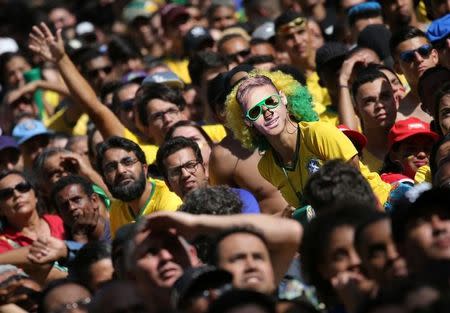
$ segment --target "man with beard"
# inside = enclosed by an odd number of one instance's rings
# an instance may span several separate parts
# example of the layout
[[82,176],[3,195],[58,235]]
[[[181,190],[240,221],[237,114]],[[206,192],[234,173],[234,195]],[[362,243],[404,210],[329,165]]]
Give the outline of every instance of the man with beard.
[[144,152],[137,144],[130,140],[120,137],[113,136],[98,146],[97,166],[109,190],[115,199],[111,204],[110,219],[112,235],[121,226],[129,223],[134,222],[142,216],[150,214],[157,211],[175,211],[182,202],[174,193],[171,193],[163,181],[157,180],[152,178],[146,179],[148,168]]

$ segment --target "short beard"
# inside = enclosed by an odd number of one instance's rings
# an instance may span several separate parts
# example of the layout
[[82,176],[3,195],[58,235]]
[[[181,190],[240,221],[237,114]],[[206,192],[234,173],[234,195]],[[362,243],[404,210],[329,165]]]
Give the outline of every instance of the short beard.
[[145,189],[146,183],[146,178],[142,170],[137,180],[127,185],[123,186],[115,186],[110,184],[106,184],[114,198],[127,202],[137,199],[142,195]]

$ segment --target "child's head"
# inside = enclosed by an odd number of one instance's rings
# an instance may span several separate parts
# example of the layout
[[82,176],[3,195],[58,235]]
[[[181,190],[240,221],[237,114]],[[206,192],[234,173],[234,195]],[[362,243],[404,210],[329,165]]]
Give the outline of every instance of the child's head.
[[429,164],[429,157],[433,144],[438,140],[439,136],[430,130],[430,125],[416,118],[412,117],[407,119],[396,122],[389,132],[388,137],[389,157],[391,161],[400,164],[403,170],[402,174],[403,174],[413,179],[418,168]]

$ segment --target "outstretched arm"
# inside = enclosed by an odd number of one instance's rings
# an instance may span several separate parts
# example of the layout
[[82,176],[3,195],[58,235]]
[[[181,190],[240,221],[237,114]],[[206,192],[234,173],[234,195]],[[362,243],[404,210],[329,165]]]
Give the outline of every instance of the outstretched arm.
[[267,215],[242,215],[244,214],[225,216],[201,215],[193,215],[181,212],[159,212],[152,215],[147,218],[146,227],[152,231],[166,230],[171,228],[176,230],[177,234],[187,238],[194,238],[200,235],[204,235],[213,236],[230,228],[238,226],[252,226],[262,232],[267,242],[272,262],[276,280],[276,284],[280,282],[287,270],[297,250],[302,238],[303,230],[300,223],[290,219],[274,217]]
[[33,26],[30,36],[30,42],[29,46],[30,50],[45,60],[56,64],[74,100],[79,103],[93,121],[105,139],[114,136],[123,136],[125,129],[123,125],[115,115],[104,105],[98,100],[94,91],[75,66],[66,53],[64,47],[64,43],[61,34],[61,30],[57,30],[56,37],[51,33],[46,24],[42,23],[38,26]]

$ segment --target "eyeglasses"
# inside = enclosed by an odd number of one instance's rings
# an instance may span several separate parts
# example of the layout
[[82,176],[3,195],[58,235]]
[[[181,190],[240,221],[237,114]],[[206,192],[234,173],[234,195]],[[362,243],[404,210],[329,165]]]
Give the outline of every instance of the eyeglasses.
[[72,311],[76,309],[85,310],[87,310],[89,303],[90,305],[91,299],[92,298],[87,297],[86,298],[78,300],[78,301],[61,305],[60,307],[52,312],[50,313],[67,313]]
[[259,102],[256,104],[246,112],[246,118],[251,121],[255,121],[260,117],[263,112],[263,106],[267,109],[273,109],[279,106],[281,102],[281,98],[279,94],[273,94],[263,99]]
[[246,50],[242,50],[233,54],[230,54],[226,55],[226,58],[230,60],[238,62],[238,57],[245,58],[249,56],[251,52],[251,50],[249,49],[244,49]]
[[422,58],[427,58],[430,54],[433,48],[431,44],[425,44],[418,48],[413,50],[409,50],[402,52],[401,52],[399,56],[402,61],[407,63],[411,63],[414,61],[416,52],[420,54]]
[[138,160],[138,159],[130,157],[123,157],[119,162],[115,161],[107,163],[103,168],[103,172],[106,173],[111,173],[117,170],[118,169],[118,165],[120,164],[125,167],[130,167],[139,161]]
[[173,117],[177,116],[180,112],[181,111],[177,108],[171,108],[165,111],[155,113],[150,115],[149,118],[150,121],[154,121],[163,120],[165,115],[167,115],[171,117]]
[[189,161],[177,167],[169,168],[167,171],[168,177],[172,178],[172,179],[180,177],[181,173],[182,173],[182,169],[184,169],[188,171],[191,174],[195,173],[197,169],[197,167],[200,163],[200,162],[196,160],[191,160],[193,161]]
[[14,195],[14,191],[16,190],[21,193],[25,193],[31,190],[32,186],[27,182],[22,182],[11,188],[0,189],[0,200],[6,200],[10,198]]
[[120,106],[122,110],[129,112],[133,109],[134,105],[134,99],[128,99],[130,100],[126,100],[120,103]]
[[107,74],[111,73],[112,69],[112,66],[107,66],[100,68],[91,70],[86,73],[92,78],[97,78],[100,72],[105,72],[103,73]]

